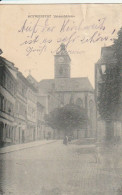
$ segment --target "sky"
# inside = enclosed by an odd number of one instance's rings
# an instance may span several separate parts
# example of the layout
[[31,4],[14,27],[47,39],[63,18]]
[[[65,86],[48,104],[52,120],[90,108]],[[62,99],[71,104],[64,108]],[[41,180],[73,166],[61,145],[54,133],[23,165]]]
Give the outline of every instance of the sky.
[[54,56],[61,43],[66,44],[68,53],[69,53],[71,60],[71,77],[88,77],[94,87],[94,68],[95,64],[99,59],[101,55],[101,47],[110,45],[113,43],[113,39],[117,37],[117,33],[122,25],[121,21],[122,15],[122,5],[116,4],[82,4],[84,5],[76,4],[69,4],[63,5],[0,5],[0,47],[3,52],[2,56],[11,61],[18,67],[21,72],[26,76],[30,73],[38,81],[46,79],[54,78]]

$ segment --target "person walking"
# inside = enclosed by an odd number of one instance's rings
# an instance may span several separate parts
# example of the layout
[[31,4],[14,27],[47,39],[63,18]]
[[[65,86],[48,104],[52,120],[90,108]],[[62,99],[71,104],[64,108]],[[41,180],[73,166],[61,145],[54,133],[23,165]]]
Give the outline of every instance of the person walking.
[[96,143],[95,152],[95,157],[96,163],[100,163],[101,162],[101,158],[100,149],[99,143]]
[[63,144],[67,145],[68,143],[68,137],[66,135],[63,141]]

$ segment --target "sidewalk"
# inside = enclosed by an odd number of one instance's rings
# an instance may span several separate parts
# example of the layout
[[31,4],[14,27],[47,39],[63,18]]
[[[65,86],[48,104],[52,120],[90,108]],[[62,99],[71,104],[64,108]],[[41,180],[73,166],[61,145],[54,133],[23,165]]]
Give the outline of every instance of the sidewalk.
[[0,154],[6,154],[4,153],[14,152],[14,151],[26,149],[39,146],[52,143],[56,142],[58,140],[38,140],[40,141],[36,141],[22,144],[13,145],[1,148],[0,149]]

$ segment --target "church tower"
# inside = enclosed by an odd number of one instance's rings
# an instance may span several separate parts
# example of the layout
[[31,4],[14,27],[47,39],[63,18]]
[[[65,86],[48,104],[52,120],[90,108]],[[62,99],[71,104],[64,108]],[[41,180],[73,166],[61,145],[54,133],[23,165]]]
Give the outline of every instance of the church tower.
[[60,46],[59,51],[58,50],[55,56],[55,78],[70,78],[70,64],[71,60],[66,49],[65,43],[64,45],[63,42]]

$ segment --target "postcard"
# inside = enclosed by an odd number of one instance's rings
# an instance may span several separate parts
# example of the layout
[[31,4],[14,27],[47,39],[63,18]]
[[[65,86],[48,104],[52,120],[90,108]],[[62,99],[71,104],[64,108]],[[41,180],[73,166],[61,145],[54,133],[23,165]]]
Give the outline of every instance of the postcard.
[[103,195],[122,195],[122,156],[121,152],[122,146],[122,85],[121,87],[122,76],[122,4],[26,4],[12,4],[14,5],[1,4],[0,7],[0,194],[3,195]]

